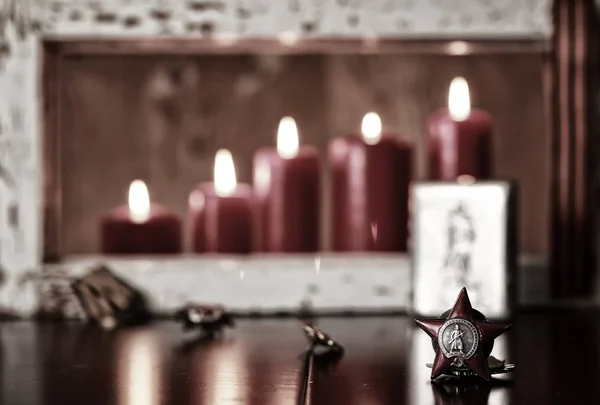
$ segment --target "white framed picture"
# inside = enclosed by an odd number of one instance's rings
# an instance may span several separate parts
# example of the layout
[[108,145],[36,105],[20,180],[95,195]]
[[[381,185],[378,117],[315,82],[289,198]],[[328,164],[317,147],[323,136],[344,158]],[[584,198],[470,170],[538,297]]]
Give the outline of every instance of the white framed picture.
[[482,312],[489,318],[500,319],[509,317],[512,308],[516,262],[516,188],[514,183],[506,181],[488,181],[466,184],[439,182],[427,182],[414,184],[412,194],[412,242],[413,264],[413,311],[422,316],[438,316],[452,307],[461,288],[467,288],[474,308]]

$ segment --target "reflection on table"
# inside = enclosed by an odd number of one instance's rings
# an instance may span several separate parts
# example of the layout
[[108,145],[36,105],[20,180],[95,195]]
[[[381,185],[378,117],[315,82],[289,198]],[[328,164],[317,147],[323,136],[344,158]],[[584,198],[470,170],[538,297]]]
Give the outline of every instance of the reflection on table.
[[[159,322],[146,327],[106,332],[79,324],[37,324],[26,322],[0,324],[1,351],[0,393],[2,404],[51,405],[166,405],[173,404],[214,405],[230,404],[253,405],[291,405],[296,403],[302,380],[303,354],[307,342],[294,319],[271,319],[267,320],[242,320],[219,341],[197,340],[194,333],[186,334],[174,322]],[[489,390],[468,386],[433,386],[430,381],[430,369],[424,365],[433,360],[434,353],[428,337],[415,327],[412,319],[407,317],[326,318],[318,320],[318,325],[346,347],[345,356],[337,363],[317,366],[313,369],[310,400],[312,405],[404,405],[477,404],[508,405],[597,403],[600,396],[600,318],[593,312],[565,312],[567,313],[521,315],[515,320],[513,328],[496,343],[493,354],[516,365],[515,375],[507,375],[508,382],[494,384]]]

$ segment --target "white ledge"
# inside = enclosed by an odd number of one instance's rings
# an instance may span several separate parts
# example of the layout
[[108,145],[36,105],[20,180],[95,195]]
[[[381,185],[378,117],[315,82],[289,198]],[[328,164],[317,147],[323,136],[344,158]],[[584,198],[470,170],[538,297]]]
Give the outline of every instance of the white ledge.
[[[403,255],[377,255],[352,254],[346,255],[247,257],[191,257],[172,259],[157,258],[145,259],[126,259],[95,257],[75,258],[61,264],[46,266],[42,274],[40,304],[45,313],[61,314],[69,318],[81,318],[81,310],[69,288],[71,281],[86,274],[91,268],[100,264],[106,265],[119,276],[146,295],[153,311],[158,314],[167,314],[191,302],[221,303],[234,312],[267,314],[308,310],[318,313],[328,313],[409,311],[411,307],[411,266],[409,258]],[[520,273],[519,306],[544,305],[547,301],[547,273],[544,259],[524,258]]]

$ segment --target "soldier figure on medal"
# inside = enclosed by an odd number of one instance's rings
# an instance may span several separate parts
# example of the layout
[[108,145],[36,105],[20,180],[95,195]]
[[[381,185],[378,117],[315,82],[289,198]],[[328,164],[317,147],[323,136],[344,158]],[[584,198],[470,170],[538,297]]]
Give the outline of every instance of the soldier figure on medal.
[[451,333],[450,339],[451,347],[450,352],[452,353],[457,352],[461,354],[463,354],[463,343],[461,338],[464,333],[466,332],[461,332],[458,324],[456,324],[454,329]]

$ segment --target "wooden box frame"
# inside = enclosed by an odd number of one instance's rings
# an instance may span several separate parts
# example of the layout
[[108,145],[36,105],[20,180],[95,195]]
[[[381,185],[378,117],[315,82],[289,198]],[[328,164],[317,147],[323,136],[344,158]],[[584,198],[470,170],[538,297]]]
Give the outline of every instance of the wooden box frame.
[[[127,52],[169,52],[177,41],[177,52],[237,52],[241,50],[270,48],[281,52],[334,51],[344,47],[364,52],[392,50],[396,52],[421,47],[436,52],[452,52],[452,41],[467,41],[470,50],[509,46],[515,49],[550,45],[553,32],[551,0],[509,0],[495,4],[484,0],[457,2],[453,0],[376,2],[326,0],[319,2],[304,0],[285,2],[274,0],[215,1],[201,0],[105,0],[90,2],[83,0],[7,0],[0,7],[0,118],[6,136],[0,139],[0,144],[10,158],[0,159],[11,179],[10,185],[0,183],[0,234],[5,242],[0,257],[5,282],[0,290],[0,305],[26,314],[37,306],[36,288],[25,288],[24,279],[44,261],[58,261],[61,257],[59,232],[61,197],[59,178],[53,175],[60,160],[57,145],[60,139],[56,124],[56,113],[53,98],[58,84],[55,80],[62,53]],[[7,213],[9,204],[19,207],[11,219]]]

